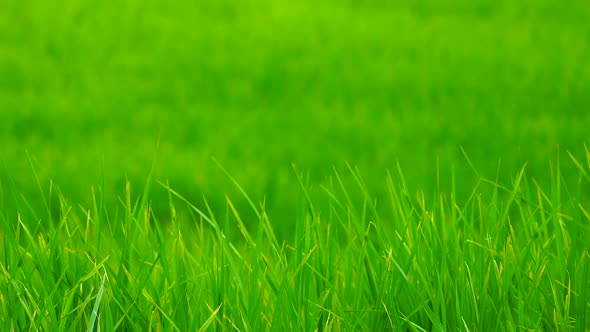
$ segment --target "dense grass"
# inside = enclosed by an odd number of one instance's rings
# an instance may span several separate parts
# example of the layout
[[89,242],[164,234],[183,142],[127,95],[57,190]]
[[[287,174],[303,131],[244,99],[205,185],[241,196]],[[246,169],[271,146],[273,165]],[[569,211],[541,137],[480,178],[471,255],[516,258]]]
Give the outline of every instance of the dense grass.
[[84,1],[2,0],[0,4],[0,308],[0,330],[158,329],[279,330],[549,330],[590,329],[588,314],[589,171],[583,146],[590,141],[590,2],[586,0],[482,0],[338,1],[234,0],[172,1],[156,0]]
[[[23,1],[5,0],[0,3],[0,113],[1,174],[14,178],[17,187],[38,206],[35,181],[30,175],[26,150],[38,160],[37,171],[41,181],[55,180],[73,201],[86,200],[88,188],[103,177],[108,198],[120,195],[127,179],[136,185],[142,182],[155,157],[159,162],[153,176],[169,183],[195,201],[205,192],[215,206],[223,206],[223,193],[218,189],[225,179],[209,161],[213,154],[260,201],[266,193],[269,213],[278,218],[294,212],[290,193],[298,191],[291,175],[291,162],[310,170],[314,182],[326,184],[333,164],[343,171],[343,160],[360,167],[378,195],[387,195],[382,170],[395,167],[395,160],[400,160],[412,189],[433,187],[436,182],[436,159],[440,159],[441,172],[448,173],[454,163],[458,174],[470,172],[457,162],[462,145],[482,174],[495,178],[497,159],[504,161],[500,177],[508,181],[513,170],[528,162],[528,171],[547,186],[546,161],[556,145],[581,154],[581,146],[590,140],[589,127],[590,48],[588,43],[590,6],[586,0],[474,1],[283,1],[169,1],[151,0],[93,1],[65,0],[57,6],[42,0]],[[465,199],[475,178],[464,176],[457,178],[457,192]],[[157,194],[165,202],[165,193]]]
[[[374,198],[355,168],[348,172],[355,181],[347,185],[340,174],[334,173],[328,186],[315,187],[303,173],[296,170],[295,180],[300,183],[298,211],[288,241],[279,240],[274,232],[286,219],[270,220],[263,205],[254,204],[238,184],[234,183],[251,205],[255,220],[245,220],[228,195],[225,211],[201,210],[168,185],[160,183],[169,193],[169,222],[160,221],[150,208],[150,185],[137,195],[128,184],[117,215],[109,215],[98,190],[90,207],[73,206],[60,196],[61,218],[51,220],[50,206],[44,211],[30,210],[23,204],[19,215],[1,213],[2,230],[0,260],[0,329],[5,330],[190,330],[282,331],[286,330],[383,331],[439,331],[590,330],[590,203],[580,190],[590,184],[590,152],[586,151],[586,160],[571,158],[579,180],[571,187],[564,182],[559,161],[552,166],[550,187],[542,187],[526,173],[526,166],[515,173],[511,184],[503,184],[494,179],[479,178],[467,200],[457,201],[454,189],[446,192],[437,187],[415,195],[408,191],[401,168],[385,179],[388,195]],[[178,218],[176,206],[188,205],[194,218]],[[329,202],[323,205],[309,199],[319,189]],[[60,195],[54,187],[49,195]]]

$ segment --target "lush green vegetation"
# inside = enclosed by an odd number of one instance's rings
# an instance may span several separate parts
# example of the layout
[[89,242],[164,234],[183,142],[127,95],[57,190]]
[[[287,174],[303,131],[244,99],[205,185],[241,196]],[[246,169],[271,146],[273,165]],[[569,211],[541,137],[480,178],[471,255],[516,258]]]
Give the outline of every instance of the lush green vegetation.
[[[588,328],[583,292],[587,286],[588,196],[587,167],[572,161],[566,152],[581,158],[590,139],[590,1],[508,0],[315,1],[257,0],[178,1],[148,0],[95,1],[65,0],[60,2],[4,0],[0,2],[0,217],[3,224],[0,285],[1,323],[13,329],[86,327],[93,320],[92,305],[99,303],[101,327],[200,328],[211,317],[210,326],[256,330],[265,327],[365,329],[395,327],[456,330]],[[251,197],[252,204],[225,174],[229,172]],[[149,193],[132,194],[129,188],[150,187]],[[303,186],[293,164],[306,174]],[[405,181],[386,172],[399,169]],[[368,191],[358,189],[360,173]],[[193,206],[170,193],[169,186]],[[346,163],[360,169],[350,173]],[[526,164],[526,176],[518,172]]]
[[[547,160],[555,155],[555,146],[582,154],[582,145],[590,140],[590,93],[589,5],[587,1],[493,1],[440,1],[416,0],[401,4],[385,1],[172,1],[149,0],[97,1],[65,0],[58,7],[49,2],[5,0],[0,5],[0,142],[3,165],[0,175],[14,179],[19,192],[35,201],[36,182],[31,176],[26,150],[37,160],[36,171],[45,184],[52,178],[70,199],[89,205],[89,188],[103,178],[113,205],[124,192],[125,180],[142,184],[154,159],[158,161],[154,176],[181,190],[195,202],[205,192],[215,206],[223,206],[223,192],[228,185],[209,157],[215,156],[259,201],[267,194],[268,212],[279,217],[290,208],[297,185],[292,176],[291,163],[308,170],[317,183],[325,183],[333,164],[342,172],[345,160],[365,171],[367,183],[385,195],[385,170],[394,168],[397,160],[405,168],[411,190],[430,188],[435,185],[437,158],[442,172],[448,175],[454,163],[458,173],[472,174],[458,161],[462,145],[482,174],[495,178],[497,161],[502,158],[502,179],[506,181],[524,162],[539,181],[548,179]],[[461,195],[467,195],[475,178],[468,175],[458,178]],[[155,193],[165,200],[165,193]]]
[[[330,203],[318,205],[310,199],[312,190],[302,172],[297,177],[301,185],[299,209],[289,243],[279,240],[274,231],[284,220],[270,220],[262,205],[250,203],[256,218],[247,224],[228,196],[226,211],[222,214],[200,210],[168,186],[171,221],[162,223],[150,208],[150,185],[136,198],[128,187],[121,214],[110,217],[98,192],[90,209],[74,207],[60,196],[61,218],[53,221],[48,206],[44,216],[23,206],[18,218],[1,216],[3,225],[0,286],[0,325],[6,330],[172,330],[268,330],[423,331],[586,330],[590,328],[590,204],[578,186],[570,188],[563,184],[559,164],[555,165],[550,188],[542,188],[526,176],[524,167],[508,187],[482,177],[466,201],[457,201],[454,192],[431,191],[410,196],[402,172],[387,178],[388,197],[373,198],[357,171],[350,169],[357,183],[349,187],[336,172],[331,186],[321,188]],[[590,184],[590,152],[587,153],[587,167],[573,158],[582,182]],[[175,206],[186,203],[194,215],[191,220],[178,218]],[[393,218],[381,217],[387,209]]]

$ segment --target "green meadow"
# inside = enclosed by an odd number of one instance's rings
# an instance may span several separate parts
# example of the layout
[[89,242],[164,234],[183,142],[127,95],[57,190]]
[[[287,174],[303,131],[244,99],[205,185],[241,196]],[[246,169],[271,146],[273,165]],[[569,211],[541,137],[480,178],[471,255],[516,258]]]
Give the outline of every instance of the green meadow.
[[151,0],[93,1],[65,0],[60,2],[3,0],[0,4],[0,320],[1,331],[204,330],[403,331],[590,330],[589,276],[590,204],[590,2],[584,0],[490,1],[486,0],[334,1],[233,0],[175,1]]

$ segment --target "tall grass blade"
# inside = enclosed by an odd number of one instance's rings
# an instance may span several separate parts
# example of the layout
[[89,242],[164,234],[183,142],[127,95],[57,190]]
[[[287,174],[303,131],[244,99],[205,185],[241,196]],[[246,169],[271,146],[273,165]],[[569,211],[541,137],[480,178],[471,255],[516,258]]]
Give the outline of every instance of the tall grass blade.
[[107,280],[107,276],[106,272],[105,272],[102,278],[101,283],[95,302],[90,319],[88,327],[87,332],[95,332],[94,328],[99,316],[99,310],[105,288],[105,281]]

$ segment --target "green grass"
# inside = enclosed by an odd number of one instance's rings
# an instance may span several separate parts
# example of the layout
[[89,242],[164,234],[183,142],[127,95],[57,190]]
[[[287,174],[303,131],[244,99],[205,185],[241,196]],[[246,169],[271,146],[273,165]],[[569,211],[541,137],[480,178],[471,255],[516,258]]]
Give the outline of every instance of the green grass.
[[[225,210],[200,209],[165,183],[158,184],[169,193],[169,219],[161,222],[151,209],[152,178],[139,194],[128,184],[117,214],[109,214],[98,189],[89,208],[72,204],[54,187],[40,191],[48,203],[52,194],[59,197],[61,217],[51,220],[51,206],[46,211],[27,208],[24,198],[15,197],[21,209],[18,215],[3,213],[0,258],[0,329],[5,330],[86,330],[91,331],[130,330],[202,331],[206,330],[403,331],[558,331],[590,329],[590,212],[590,202],[580,189],[590,185],[590,150],[581,160],[570,154],[578,182],[566,184],[559,161],[552,165],[550,187],[541,187],[523,168],[513,173],[513,182],[503,184],[495,179],[478,178],[467,200],[457,201],[454,185],[458,174],[451,175],[449,191],[439,186],[414,194],[409,191],[401,168],[384,178],[388,195],[374,198],[356,169],[349,168],[350,184],[336,171],[327,186],[318,186],[296,168],[294,178],[300,185],[297,214],[292,216],[295,225],[286,240],[279,240],[275,231],[286,219],[270,220],[263,205],[253,202],[238,183],[229,176],[250,206],[254,220],[246,220],[227,195]],[[176,210],[187,205],[193,218],[180,218]],[[320,192],[326,199],[321,204],[311,198]]]
[[[267,211],[275,218],[294,213],[291,194],[298,187],[291,175],[291,162],[311,171],[313,182],[327,184],[332,164],[342,171],[345,160],[367,172],[365,179],[379,196],[387,194],[383,169],[394,168],[397,159],[404,167],[410,189],[434,187],[437,157],[442,171],[470,172],[457,163],[462,145],[482,175],[496,177],[496,160],[504,161],[500,177],[509,181],[512,170],[527,162],[529,174],[549,186],[546,161],[557,145],[578,153],[590,139],[590,95],[590,49],[586,40],[590,32],[590,3],[585,0],[560,1],[554,0],[497,1],[481,0],[341,1],[231,0],[175,1],[149,0],[95,1],[65,0],[57,7],[43,0],[27,1],[5,0],[0,3],[0,142],[2,148],[0,174],[14,178],[17,187],[38,206],[35,180],[28,176],[29,163],[26,150],[38,161],[37,170],[41,181],[55,180],[70,199],[88,204],[88,188],[104,177],[106,197],[117,197],[128,180],[137,185],[145,179],[157,149],[158,155],[154,178],[169,182],[196,202],[204,192],[215,206],[223,206],[223,176],[209,161],[213,155],[260,201],[267,194]],[[463,198],[468,197],[473,177],[457,177],[457,192]],[[163,201],[166,193],[155,193]]]
[[104,0],[63,0],[58,5],[42,0],[1,0],[0,5],[0,271],[0,330],[159,330],[266,330],[472,330],[588,330],[588,227],[590,187],[586,145],[590,140],[590,19],[589,0],[411,0],[407,1],[261,0]]

